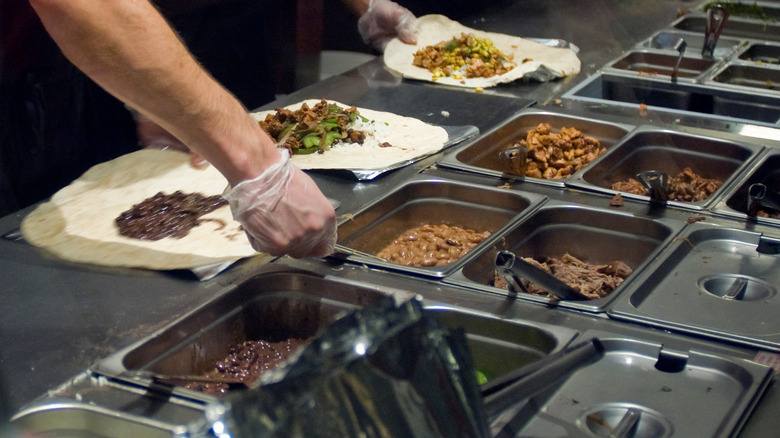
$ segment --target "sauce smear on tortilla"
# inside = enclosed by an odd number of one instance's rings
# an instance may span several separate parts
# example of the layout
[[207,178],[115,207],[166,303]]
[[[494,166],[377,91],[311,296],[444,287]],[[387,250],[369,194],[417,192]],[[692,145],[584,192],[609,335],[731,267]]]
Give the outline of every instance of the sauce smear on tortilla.
[[226,205],[227,201],[219,195],[205,196],[199,193],[185,194],[179,190],[169,195],[159,192],[153,196],[135,205],[130,209],[120,214],[115,220],[121,235],[144,240],[159,240],[167,237],[181,238],[187,235],[191,229],[203,222],[202,216]]

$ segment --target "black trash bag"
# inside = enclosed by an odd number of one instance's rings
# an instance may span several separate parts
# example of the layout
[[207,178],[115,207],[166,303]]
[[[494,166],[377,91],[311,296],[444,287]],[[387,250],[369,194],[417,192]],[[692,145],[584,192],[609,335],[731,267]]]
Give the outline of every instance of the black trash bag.
[[448,330],[440,326],[435,317],[425,312],[419,300],[411,300],[400,305],[390,299],[354,312],[334,322],[301,351],[294,362],[264,375],[257,387],[233,394],[206,409],[211,435],[221,437],[462,437],[488,437],[489,431],[472,360],[463,330]]

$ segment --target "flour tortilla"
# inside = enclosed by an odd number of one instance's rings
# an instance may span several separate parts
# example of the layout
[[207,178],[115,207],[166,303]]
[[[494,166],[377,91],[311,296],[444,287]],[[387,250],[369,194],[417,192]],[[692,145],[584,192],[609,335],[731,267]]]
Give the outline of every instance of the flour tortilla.
[[[298,167],[305,170],[320,169],[368,170],[386,168],[398,163],[415,159],[441,150],[448,140],[448,134],[443,128],[425,123],[418,119],[397,115],[392,113],[361,108],[356,108],[362,116],[375,122],[367,127],[376,126],[377,132],[373,139],[369,138],[362,144],[338,143],[322,154],[318,153],[297,155],[291,157],[292,162]],[[310,108],[321,101],[318,99],[310,99],[285,107],[291,110],[298,110],[305,102]],[[268,114],[275,114],[275,110],[251,113],[256,120],[264,120]],[[330,100],[328,102],[346,108],[353,106]],[[378,143],[388,142],[393,147],[380,147]]]
[[189,162],[189,154],[174,150],[141,150],[95,166],[33,211],[22,222],[21,230],[26,240],[33,245],[47,249],[62,259],[99,265],[159,269],[188,269],[232,261],[257,254],[252,248],[239,224],[233,220],[229,207],[222,207],[202,217],[220,221],[226,225],[222,230],[218,221],[205,221],[191,230],[188,235],[180,239],[168,238],[152,241],[129,238],[119,234],[114,219],[122,212],[159,192],[169,194],[179,190],[185,193],[200,193],[207,196],[221,194],[227,185],[226,179],[212,166],[202,169],[194,169]]
[[[406,78],[421,80],[462,87],[475,88],[485,88],[514,81],[541,69],[547,71],[545,76],[562,77],[579,73],[581,63],[574,51],[568,48],[557,48],[547,46],[515,36],[478,30],[467,27],[442,15],[425,15],[417,19],[417,44],[413,45],[407,44],[395,38],[389,42],[384,52],[384,63],[388,68],[397,72]],[[504,74],[486,78],[468,78],[458,79],[447,77],[439,77],[434,82],[432,73],[427,69],[413,65],[414,53],[424,47],[434,45],[460,35],[462,33],[473,33],[478,37],[491,39],[495,47],[507,55],[513,54],[516,67]],[[526,58],[531,60],[523,63]]]

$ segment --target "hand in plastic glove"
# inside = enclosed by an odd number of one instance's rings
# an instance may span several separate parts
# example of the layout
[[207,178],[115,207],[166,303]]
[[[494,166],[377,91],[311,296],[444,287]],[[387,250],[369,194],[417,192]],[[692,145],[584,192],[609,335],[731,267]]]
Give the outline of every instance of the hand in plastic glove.
[[132,109],[128,108],[133,115],[136,125],[136,129],[139,140],[139,144],[142,148],[149,149],[171,149],[190,153],[191,157],[190,161],[193,167],[200,168],[208,165],[207,161],[197,152],[192,151],[174,136],[145,116]]
[[289,155],[285,150],[280,150],[281,160],[268,168],[259,176],[254,179],[241,182],[233,188],[228,188],[222,196],[229,202],[234,218],[242,224],[253,247],[257,250],[276,256],[287,254],[297,258],[311,256],[325,256],[333,253],[336,237],[336,227],[335,212],[329,201],[320,191],[312,179],[290,162]]
[[416,38],[414,34],[416,30],[416,18],[411,11],[390,0],[371,0],[368,10],[361,17],[358,22],[358,30],[364,42],[382,52],[389,41],[396,36],[403,42],[411,44],[416,43]]

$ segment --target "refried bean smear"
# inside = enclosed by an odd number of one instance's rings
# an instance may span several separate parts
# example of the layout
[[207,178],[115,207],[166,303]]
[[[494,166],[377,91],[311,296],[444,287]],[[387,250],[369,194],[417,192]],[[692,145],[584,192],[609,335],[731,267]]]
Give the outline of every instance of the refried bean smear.
[[553,179],[562,179],[570,176],[595,159],[606,151],[606,147],[601,146],[599,140],[593,137],[584,135],[581,131],[571,127],[562,127],[559,133],[552,132],[550,123],[539,123],[536,127],[528,131],[525,139],[520,139],[509,147],[523,146],[528,150],[526,176],[534,178]]
[[443,266],[456,261],[490,235],[488,231],[482,232],[444,224],[438,225],[425,224],[405,231],[389,245],[380,251],[377,256],[390,262],[406,266],[426,267]]

